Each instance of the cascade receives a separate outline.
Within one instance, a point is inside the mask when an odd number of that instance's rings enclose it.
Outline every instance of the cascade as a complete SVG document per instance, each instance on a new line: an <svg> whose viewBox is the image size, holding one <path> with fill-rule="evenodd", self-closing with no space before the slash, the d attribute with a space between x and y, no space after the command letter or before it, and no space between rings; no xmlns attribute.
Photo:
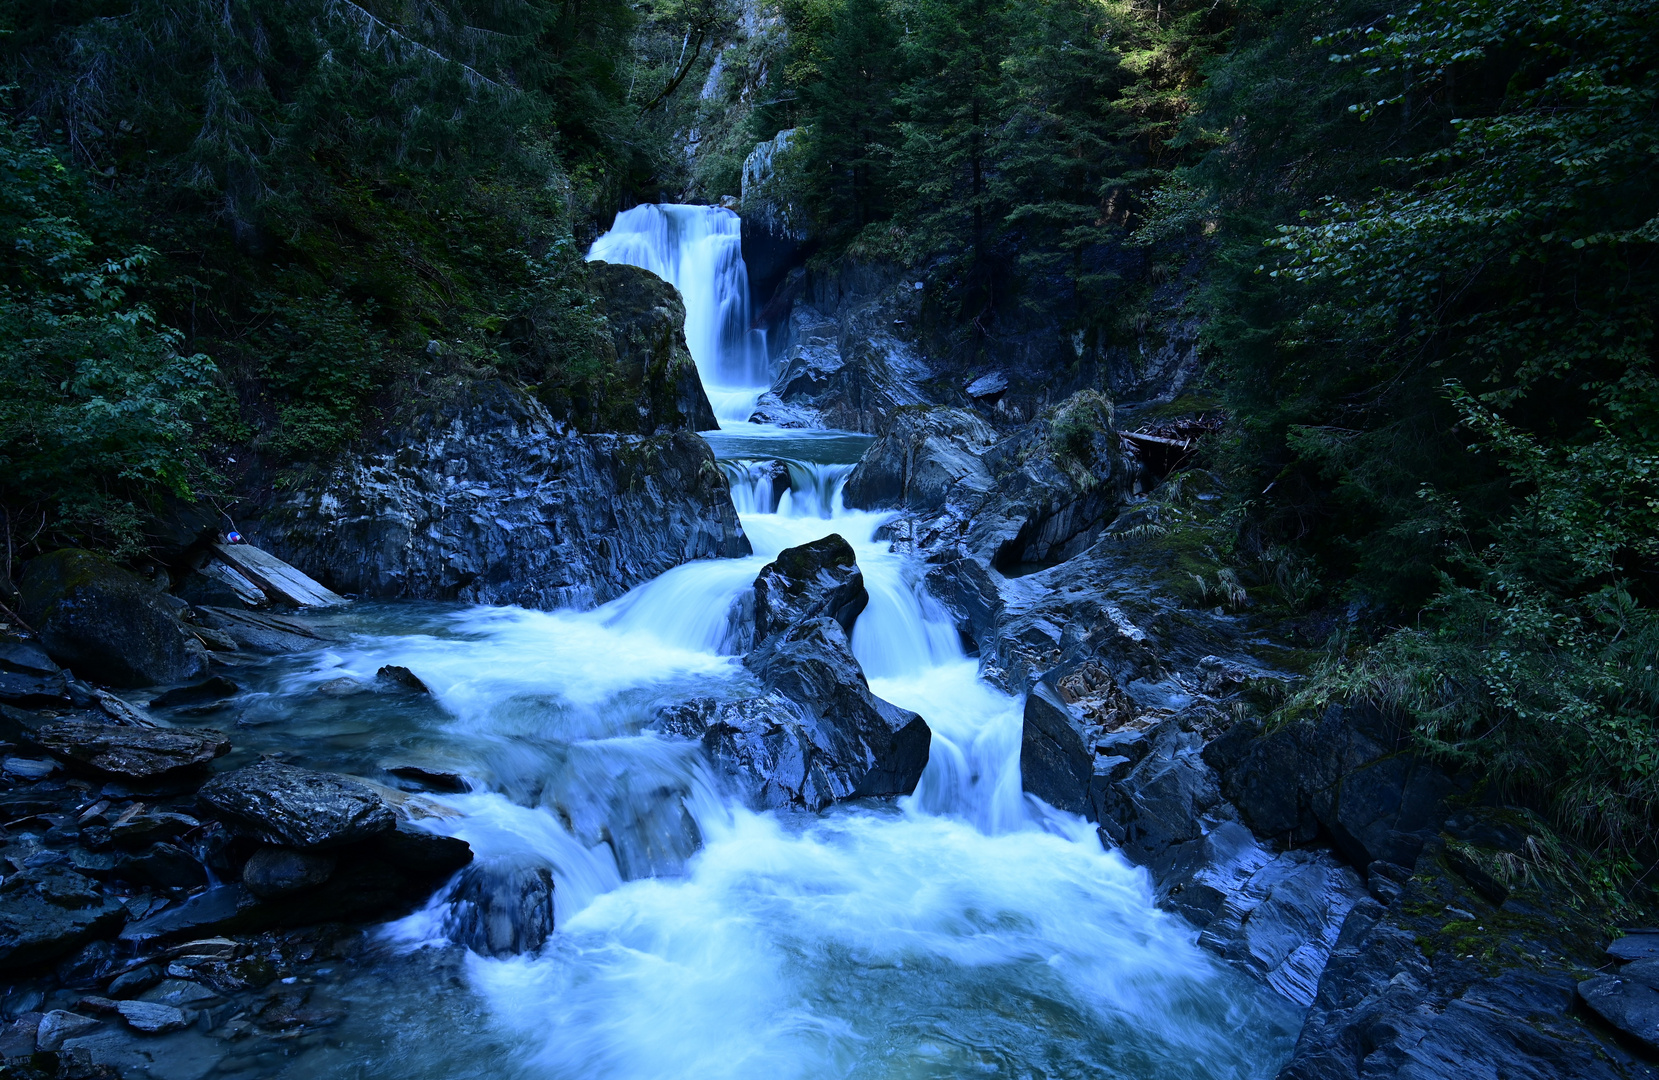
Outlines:
<svg viewBox="0 0 1659 1080"><path fill-rule="evenodd" d="M770 386L770 374L764 330L752 328L747 270L741 255L741 221L736 213L719 207L671 204L646 204L618 213L612 228L592 245L587 259L640 266L677 287L684 301L687 345L696 364L717 418L724 423L746 421L760 395Z"/></svg>
<svg viewBox="0 0 1659 1080"><path fill-rule="evenodd" d="M1140 1080L1267 1080L1290 1050L1301 1014L1198 949L1189 925L1157 909L1147 874L1101 846L1093 826L1024 795L1019 771L1023 702L983 682L950 617L921 585L921 569L878 537L891 515L845 508L840 492L851 465L816 460L798 433L750 433L743 456L722 459L753 555L684 564L591 612L481 608L412 613L395 633L381 626L278 672L281 682L249 729L303 737L303 723L279 710L340 675L369 680L383 664L407 666L430 688L443 724L401 737L405 747L431 742L476 785L466 794L431 797L452 813L423 823L473 846L476 872L509 878L529 866L552 870L556 931L538 952L466 958L466 984L484 1005L495 1051L489 1074L564 1080L794 1080L1032 1075ZM696 743L654 733L655 709L697 696L746 697L758 688L741 663L745 601L759 570L782 550L836 532L853 544L869 595L850 642L875 694L924 716L933 732L930 761L914 794L884 805L840 805L822 814L754 813L726 792ZM594 245L595 256L657 264L696 312L700 370L740 384L757 373L734 318L743 277L734 214L673 206L635 208ZM385 927L384 939L408 955L463 939L469 901L441 893L425 910ZM456 1073L411 1060L402 1075L438 1078ZM707 248L716 235L731 240L718 259ZM719 271L719 289L696 274Z"/></svg>

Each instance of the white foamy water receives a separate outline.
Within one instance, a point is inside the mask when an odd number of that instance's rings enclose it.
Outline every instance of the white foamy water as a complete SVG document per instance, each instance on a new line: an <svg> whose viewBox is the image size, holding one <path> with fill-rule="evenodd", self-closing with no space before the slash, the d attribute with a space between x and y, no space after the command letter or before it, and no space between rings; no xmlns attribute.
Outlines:
<svg viewBox="0 0 1659 1080"><path fill-rule="evenodd" d="M982 681L949 616L921 587L919 570L876 536L889 515L846 510L839 493L850 466L790 458L780 467L760 458L723 461L754 555L684 564L593 612L468 609L427 634L366 636L290 676L290 690L401 663L430 686L443 711L443 751L478 784L473 793L441 798L461 816L428 824L469 841L481 864L538 862L553 869L557 930L539 952L499 960L469 955L465 970L511 1060L489 1074L567 1080L754 1080L1003 1077L1242 1080L1271 1077L1289 1053L1301 1014L1198 949L1191 926L1156 909L1147 875L1102 846L1093 827L1024 795L1019 772L1022 702ZM913 796L810 814L753 813L724 795L698 744L653 733L654 710L702 694L735 697L759 691L738 657L745 599L760 568L781 550L834 532L854 545L870 597L850 640L875 694L923 715L933 732L930 761ZM733 214L674 206L627 211L593 256L641 264L682 286L703 372L753 378L744 353L709 348L740 323L727 287L742 276ZM405 948L443 944L447 908L441 894L428 909L387 928ZM745 435L744 454L790 436L756 431ZM718 266L726 284L715 290L691 267Z"/></svg>
<svg viewBox="0 0 1659 1080"><path fill-rule="evenodd" d="M771 381L764 330L751 327L751 305L747 272L741 253L741 221L737 214L719 207L672 204L645 204L619 213L610 229L591 246L588 259L643 267L674 285L682 295L686 311L685 334L717 419L730 422L745 422Z"/></svg>

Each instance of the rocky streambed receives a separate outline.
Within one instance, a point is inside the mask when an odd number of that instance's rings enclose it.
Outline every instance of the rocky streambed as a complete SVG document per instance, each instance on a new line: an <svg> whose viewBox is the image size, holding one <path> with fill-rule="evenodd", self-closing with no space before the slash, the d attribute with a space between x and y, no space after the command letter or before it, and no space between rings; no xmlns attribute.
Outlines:
<svg viewBox="0 0 1659 1080"><path fill-rule="evenodd" d="M1207 513L1201 477L1172 491L1118 434L1127 412L1094 389L1035 383L1014 356L1000 371L961 371L923 347L911 282L857 269L785 281L762 313L696 319L689 352L677 295L641 270L603 269L623 390L597 404L495 382L452 389L405 413L364 452L247 501L234 522L270 555L222 543L225 522L180 520L144 573L69 551L31 561L16 599L20 633L1 641L0 1053L14 1076L656 1077L1049 1075L1133 1078L1638 1078L1656 1072L1659 933L1611 929L1560 869L1571 855L1543 823L1417 753L1396 718L1357 702L1269 730L1261 720L1307 658L1226 594L1174 588L1187 566L1161 538L1169 516ZM706 207L650 243L737 243ZM1163 383L1102 375L1126 396L1172 393L1191 366L1170 355ZM717 388L718 411L688 372L692 350ZM778 374L768 387L731 385L759 362Z"/></svg>

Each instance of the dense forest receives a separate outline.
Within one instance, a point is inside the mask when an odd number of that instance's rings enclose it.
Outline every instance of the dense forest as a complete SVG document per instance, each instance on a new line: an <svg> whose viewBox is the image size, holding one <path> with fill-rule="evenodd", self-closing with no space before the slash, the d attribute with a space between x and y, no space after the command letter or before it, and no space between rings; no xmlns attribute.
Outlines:
<svg viewBox="0 0 1659 1080"><path fill-rule="evenodd" d="M812 246L815 266L846 258L926 269L930 320L966 352L1034 323L1092 340L1135 339L1151 288L1178 282L1185 311L1201 320L1207 369L1195 401L1226 419L1200 459L1228 496L1210 539L1256 609L1299 621L1324 656L1285 714L1360 695L1406 710L1426 746L1552 814L1602 853L1608 882L1626 881L1647 861L1659 801L1659 383L1653 343L1659 248L1659 3L1647 0L1032 0L789 0L740 6L720 0L60 0L0 2L0 221L0 490L10 563L66 542L136 555L155 516L335 454L422 386L497 372L534 384L598 378L581 252L617 210L647 200L740 197L754 146L773 143L765 195Z"/></svg>

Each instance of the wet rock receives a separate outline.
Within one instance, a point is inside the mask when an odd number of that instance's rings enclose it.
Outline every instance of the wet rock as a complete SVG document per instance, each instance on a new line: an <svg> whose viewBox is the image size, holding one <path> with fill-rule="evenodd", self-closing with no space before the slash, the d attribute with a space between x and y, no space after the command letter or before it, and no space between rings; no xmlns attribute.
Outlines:
<svg viewBox="0 0 1659 1080"><path fill-rule="evenodd" d="M56 972L58 979L66 986L82 989L94 987L103 981L109 971L118 964L118 955L116 947L108 941L97 940L90 942L71 957L57 965Z"/></svg>
<svg viewBox="0 0 1659 1080"><path fill-rule="evenodd" d="M39 632L41 644L52 659L91 681L119 687L134 687L187 680L205 672L205 662L200 651L147 583L128 571L89 552L67 549L36 557L27 564L21 585L21 615Z"/></svg>
<svg viewBox="0 0 1659 1080"><path fill-rule="evenodd" d="M264 847L254 853L243 867L242 882L249 892L263 899L287 895L318 886L328 880L337 865L335 859L328 854L275 847Z"/></svg>
<svg viewBox="0 0 1659 1080"><path fill-rule="evenodd" d="M3 770L6 774L25 780L35 780L44 779L60 769L59 763L48 759L36 759L12 757L6 757L3 761Z"/></svg>
<svg viewBox="0 0 1659 1080"><path fill-rule="evenodd" d="M554 929L554 881L550 867L494 861L475 865L463 873L450 897L450 911L445 920L445 931L450 940L485 956L504 957L539 949Z"/></svg>
<svg viewBox="0 0 1659 1080"><path fill-rule="evenodd" d="M102 893L93 881L62 866L44 866L21 870L0 881L0 970L12 971L54 959L74 951L91 938L101 936L119 927L126 917L126 908L117 900Z"/></svg>
<svg viewBox="0 0 1659 1080"><path fill-rule="evenodd" d="M115 872L126 880L162 888L195 888L207 883L206 871L194 855L169 843L157 843L138 854L120 856L115 863Z"/></svg>
<svg viewBox="0 0 1659 1080"><path fill-rule="evenodd" d="M239 834L278 846L306 849L336 847L360 841L394 829L395 813L368 788L342 777L270 762L262 762L216 778L201 788L197 797L203 808Z"/></svg>
<svg viewBox="0 0 1659 1080"><path fill-rule="evenodd" d="M315 687L315 693L328 697L347 697L370 692L372 688L365 684L349 677L340 677L321 683Z"/></svg>
<svg viewBox="0 0 1659 1080"><path fill-rule="evenodd" d="M139 812L137 804L115 818L109 827L111 842L120 847L131 849L138 849L157 842L172 841L199 827L201 823L194 817L169 811Z"/></svg>
<svg viewBox="0 0 1659 1080"><path fill-rule="evenodd" d="M43 1014L37 1032L37 1049L42 1052L53 1052L59 1050L65 1040L87 1033L99 1025L98 1020L63 1010L54 1010Z"/></svg>
<svg viewBox="0 0 1659 1080"><path fill-rule="evenodd" d="M386 771L393 776L417 786L422 790L446 793L463 793L471 789L470 784L464 776L458 773L432 769L416 765L394 765L387 767Z"/></svg>
<svg viewBox="0 0 1659 1080"><path fill-rule="evenodd" d="M231 745L222 733L208 729L139 728L79 721L71 721L44 726L34 735L37 742L62 760L82 766L103 774L133 780L150 780L204 767L216 758L230 751Z"/></svg>
<svg viewBox="0 0 1659 1080"><path fill-rule="evenodd" d="M407 667L392 665L386 665L377 670L376 683L387 688L422 694L431 694L430 688Z"/></svg>
<svg viewBox="0 0 1659 1080"><path fill-rule="evenodd" d="M808 620L829 616L849 635L857 617L869 600L852 546L837 533L781 552L775 561L763 568L755 582L756 647Z"/></svg>
<svg viewBox="0 0 1659 1080"><path fill-rule="evenodd" d="M117 976L108 986L108 995L113 998L135 997L162 981L162 968L155 964L144 964Z"/></svg>
<svg viewBox="0 0 1659 1080"><path fill-rule="evenodd" d="M1652 1075L1650 1070L1574 1016L1577 966L1595 962L1583 943L1594 934L1593 924L1565 903L1550 901L1540 883L1517 886L1531 909L1549 913L1540 919L1499 911L1448 867L1443 839L1434 836L1424 844L1398 900L1385 909L1375 902L1356 904L1342 930L1291 1060L1280 1071L1281 1080L1344 1080L1388 1076L1446 1080L1501 1076L1507 1080L1611 1080Z"/></svg>
<svg viewBox="0 0 1659 1080"><path fill-rule="evenodd" d="M171 689L150 700L150 708L173 708L198 706L218 702L240 693L242 688L236 683L222 676L216 676L196 684Z"/></svg>
<svg viewBox="0 0 1659 1080"><path fill-rule="evenodd" d="M790 703L788 710L758 703L724 713L720 725L712 725L704 740L716 744L716 758L748 775L765 775L765 762L776 750L791 776L814 777L809 800L806 788L799 789L808 805L851 796L907 794L913 790L928 760L931 734L926 722L919 716L873 695L840 624L830 617L805 621L774 637L744 659L770 693Z"/></svg>
<svg viewBox="0 0 1659 1080"><path fill-rule="evenodd" d="M376 856L417 881L434 883L443 881L472 861L473 853L469 845L460 838L433 833L417 827L400 818L395 829L377 837L366 845Z"/></svg>
<svg viewBox="0 0 1659 1080"><path fill-rule="evenodd" d="M1216 777L1202 757L1203 736L1185 729L1178 721L1167 721L1144 733L1145 744L1133 766L1101 789L1101 800L1096 809L1101 827L1136 862L1164 865L1174 846L1196 840L1202 833L1205 817L1223 803Z"/></svg>
<svg viewBox="0 0 1659 1080"><path fill-rule="evenodd" d="M893 334L890 323L866 316L841 321L814 306L800 305L790 314L781 368L772 390L758 401L755 419L783 422L787 426L814 426L869 433L878 433L901 408L924 404L917 385L929 376L929 368L913 344Z"/></svg>
<svg viewBox="0 0 1659 1080"><path fill-rule="evenodd" d="M188 1019L182 1011L175 1007L159 1003L134 1000L117 1002L116 1010L123 1020L134 1030L147 1034L159 1034L188 1027Z"/></svg>
<svg viewBox="0 0 1659 1080"><path fill-rule="evenodd" d="M900 409L885 430L869 447L847 479L844 492L847 505L867 509L943 510L952 496L983 498L990 490L994 480L982 460L983 452L998 440L990 426L969 412L946 407Z"/></svg>
<svg viewBox="0 0 1659 1080"><path fill-rule="evenodd" d="M595 606L688 560L748 554L725 477L704 440L689 432L649 437L571 434L537 401L501 382L472 382L390 425L379 443L344 455L309 484L281 494L243 529L257 533L261 544L338 590L367 596L449 599L547 609Z"/></svg>
<svg viewBox="0 0 1659 1080"><path fill-rule="evenodd" d="M16 638L0 636L0 701L29 708L62 707L71 703L67 674L36 643Z"/></svg>
<svg viewBox="0 0 1659 1080"><path fill-rule="evenodd" d="M1229 890L1214 917L1205 926L1199 943L1247 970L1290 1001L1303 1006L1313 1004L1320 979L1350 912L1359 904L1377 905L1366 893L1357 874L1323 851L1291 851L1278 855L1249 875L1236 889Z"/></svg>
<svg viewBox="0 0 1659 1080"><path fill-rule="evenodd" d="M1632 964L1614 974L1595 977L1579 984L1576 992L1587 1006L1611 1025L1654 1053L1659 1051L1659 984L1659 970L1648 969L1631 972L1640 964ZM1659 962L1645 961L1649 966Z"/></svg>

